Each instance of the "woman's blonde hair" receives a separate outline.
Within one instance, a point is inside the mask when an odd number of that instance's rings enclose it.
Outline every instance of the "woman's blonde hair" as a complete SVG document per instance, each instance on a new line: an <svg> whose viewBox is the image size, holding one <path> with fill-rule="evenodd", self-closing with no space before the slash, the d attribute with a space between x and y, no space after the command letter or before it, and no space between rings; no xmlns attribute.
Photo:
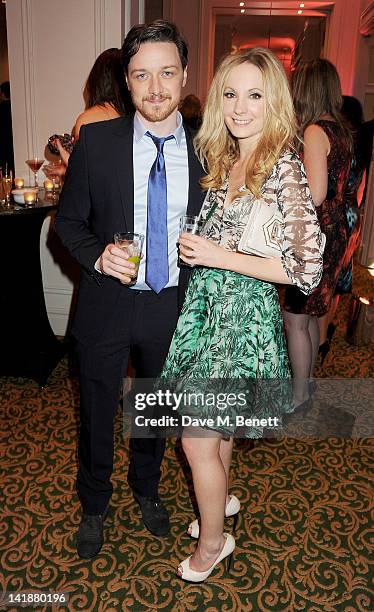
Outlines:
<svg viewBox="0 0 374 612"><path fill-rule="evenodd" d="M329 60L321 59L322 58L303 63L294 73L292 79L292 92L294 105L299 127L299 135L302 137L306 128L320 120L322 116L327 114L331 116L340 127L347 140L348 146L351 146L351 138L349 129L345 122L341 112L343 100L339 76L335 67Z"/></svg>
<svg viewBox="0 0 374 612"><path fill-rule="evenodd" d="M223 113L224 90L230 73L233 68L244 63L249 63L258 67L263 76L265 109L263 130L255 150L249 158L246 167L246 188L256 196L260 195L261 188L281 154L286 148L291 147L297 131L296 122L288 81L282 65L272 52L264 48L257 47L228 56L222 61L215 74L207 98L202 125L195 139L195 150L207 174L201 181L203 189L220 187L229 173L231 166L239 158L239 148L236 138L232 136L225 124Z"/></svg>

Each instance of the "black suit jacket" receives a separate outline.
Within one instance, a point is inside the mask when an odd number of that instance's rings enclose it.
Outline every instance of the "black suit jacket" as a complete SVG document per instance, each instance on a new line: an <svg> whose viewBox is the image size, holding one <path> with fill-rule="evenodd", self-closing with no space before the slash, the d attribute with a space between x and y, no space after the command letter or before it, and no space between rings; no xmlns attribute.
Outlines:
<svg viewBox="0 0 374 612"><path fill-rule="evenodd" d="M56 220L56 230L65 245L81 265L81 278L75 317L72 332L81 342L93 342L102 335L105 324L119 301L123 304L123 298L130 289L120 283L117 279L97 273L94 268L95 263L107 244L113 242L114 233L122 231L133 231L134 219L133 144L133 117L122 117L117 119L83 126L80 131L80 138L71 155ZM195 215L199 213L204 197L199 185L199 179L203 176L204 172L194 152L192 141L194 133L185 125L189 170L189 188L187 214ZM182 304L190 270L181 267L179 282L179 306Z"/></svg>

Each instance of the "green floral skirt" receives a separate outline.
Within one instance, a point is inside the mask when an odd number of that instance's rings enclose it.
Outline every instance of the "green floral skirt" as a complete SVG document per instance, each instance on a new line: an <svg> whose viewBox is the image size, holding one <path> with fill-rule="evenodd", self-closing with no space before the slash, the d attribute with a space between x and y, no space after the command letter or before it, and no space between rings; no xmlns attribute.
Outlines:
<svg viewBox="0 0 374 612"><path fill-rule="evenodd" d="M247 437L258 437L262 436L263 426L257 421L271 417L281 418L282 413L291 411L290 369L277 291L273 285L234 272L208 268L196 268L193 272L187 291L185 301L161 376L163 381L172 384L174 389L186 391L185 400L178 410L180 414L199 418L203 428L218 430L225 435L243 435ZM224 395L231 394L230 401L225 401ZM244 403L243 392L247 398ZM214 423L206 424L208 419Z"/></svg>

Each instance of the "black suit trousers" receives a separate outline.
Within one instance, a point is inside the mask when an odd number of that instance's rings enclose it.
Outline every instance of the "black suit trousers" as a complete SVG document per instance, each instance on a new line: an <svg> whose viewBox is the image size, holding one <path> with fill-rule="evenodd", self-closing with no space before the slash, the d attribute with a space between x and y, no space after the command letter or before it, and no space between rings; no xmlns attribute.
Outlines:
<svg viewBox="0 0 374 612"><path fill-rule="evenodd" d="M77 490L85 514L102 514L110 499L113 489L110 479L113 469L114 441L114 420L117 410L122 381L126 373L130 353L138 378L157 378L161 372L178 318L177 288L164 289L157 295L152 291L139 291L123 287L118 299L118 303L109 320L105 322L103 333L95 344L87 345L77 342L80 372L81 408L81 421L79 441L79 467L77 479ZM134 438L129 441L131 454L128 475L129 483L138 494L149 497L156 497L161 473L160 468L165 448L165 439L154 439Z"/></svg>

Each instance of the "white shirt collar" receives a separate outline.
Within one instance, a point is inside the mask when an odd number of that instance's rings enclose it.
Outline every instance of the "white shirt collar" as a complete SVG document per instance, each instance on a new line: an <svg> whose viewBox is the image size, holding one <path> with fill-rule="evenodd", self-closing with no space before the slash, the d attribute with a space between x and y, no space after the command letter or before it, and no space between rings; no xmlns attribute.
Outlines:
<svg viewBox="0 0 374 612"><path fill-rule="evenodd" d="M134 142L137 143L144 137L147 131L153 132L143 125L141 118L141 114L136 110L134 117ZM184 134L183 121L182 117L179 111L177 113L177 126L173 133L169 135L174 137L178 147L180 147L183 135ZM153 135L157 136L156 134Z"/></svg>

